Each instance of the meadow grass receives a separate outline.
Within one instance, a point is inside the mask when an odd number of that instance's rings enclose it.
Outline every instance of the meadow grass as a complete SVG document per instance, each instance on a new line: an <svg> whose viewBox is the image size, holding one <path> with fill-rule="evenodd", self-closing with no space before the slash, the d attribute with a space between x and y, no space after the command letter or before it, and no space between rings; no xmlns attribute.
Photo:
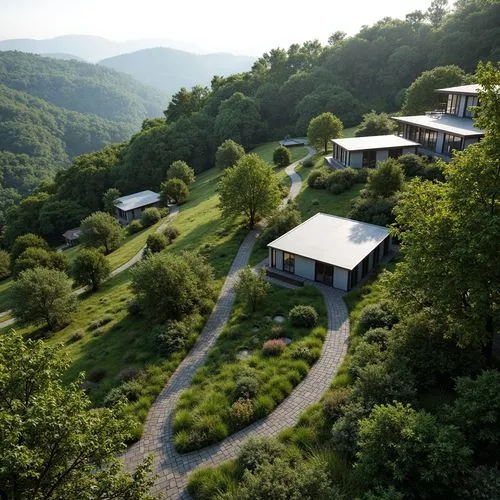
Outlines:
<svg viewBox="0 0 500 500"><path fill-rule="evenodd" d="M269 414L293 389L307 374L310 367L320 355L323 341L326 335L327 316L322 294L313 287L306 287L294 290L284 289L273 285L266 298L255 313L249 313L241 302L237 302L226 327L220 335L209 354L207 363L195 374L190 388L184 391L178 404L173 424L177 449L183 452L199 448L221 440L252 422ZM318 326L311 328L295 328L287 318L283 324L276 323L271 319L278 314L286 316L291 308L299 304L313 305L320 315ZM237 381L244 372L257 383L256 393L251 399L249 412L244 415L236 414L234 404L238 397L234 394ZM282 337L292 338L292 342L279 356L267 356L261 349L266 340ZM305 347L307 354L302 357L293 354L299 346ZM236 356L246 350L249 358L241 360Z"/></svg>
<svg viewBox="0 0 500 500"><path fill-rule="evenodd" d="M268 163L273 164L273 153L276 148L280 146L279 141L272 141L258 146L250 151L248 152L257 154ZM304 146L297 146L289 149L291 156L291 161L292 163L298 160L307 155L307 148Z"/></svg>

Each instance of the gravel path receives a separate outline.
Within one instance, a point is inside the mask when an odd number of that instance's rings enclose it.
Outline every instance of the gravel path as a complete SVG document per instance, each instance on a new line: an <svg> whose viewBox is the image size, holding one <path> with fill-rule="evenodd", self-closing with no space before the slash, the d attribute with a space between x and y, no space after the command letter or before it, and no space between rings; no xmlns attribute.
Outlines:
<svg viewBox="0 0 500 500"><path fill-rule="evenodd" d="M251 436L274 436L284 429L296 424L302 412L312 403L318 401L329 385L346 352L349 329L348 312L340 292L315 282L308 282L319 289L324 297L328 313L328 331L320 358L311 369L308 375L280 405L267 417L230 436L220 443L186 454L180 454L175 451L172 423L176 405L183 391L190 386L193 375L206 362L209 349L213 346L224 327L231 313L235 297L234 286L238 273L247 263L258 235L262 229L258 228L249 233L238 250L215 307L194 347L176 370L151 408L146 421L142 438L128 449L123 458L127 468L132 471L148 454L155 454L154 471L159 476L152 491L158 496L166 495L170 499L188 497L185 488L189 473L199 466L215 465L236 456L244 441ZM301 178L294 169L315 151L309 147L309 155L286 168L286 172L292 180L289 198L294 199L301 190Z"/></svg>

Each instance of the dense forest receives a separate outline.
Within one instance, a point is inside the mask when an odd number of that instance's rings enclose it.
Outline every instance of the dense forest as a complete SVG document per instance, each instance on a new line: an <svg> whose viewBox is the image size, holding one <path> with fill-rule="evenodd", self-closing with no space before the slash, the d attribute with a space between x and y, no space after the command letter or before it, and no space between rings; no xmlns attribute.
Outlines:
<svg viewBox="0 0 500 500"><path fill-rule="evenodd" d="M116 187L124 194L148 188L157 189L166 176L169 165L176 160L184 160L198 172L213 165L215 151L224 140L230 138L243 145L247 150L260 142L289 135L304 135L311 118L325 111L331 111L340 118L346 127L358 124L362 115L371 110L395 112L405 103L406 90L422 72L439 66L457 64L454 71L443 71L451 77L439 79L439 85L455 85L465 81L480 60L496 60L500 58L500 2L491 0L460 0L448 14L439 1L433 3L428 17L419 12L408 14L405 20L386 18L350 37L340 32L332 34L327 47L315 41L292 45L287 49L274 49L257 60L250 71L227 77L213 76L210 88L196 86L189 90L182 87L173 97L165 112L165 118L149 119L143 122L142 129L127 144L81 157L68 169L58 175L54 184L45 187L47 199L77 203L87 211L102 208L102 194L110 187ZM11 238L21 229L20 219L28 222L24 229L39 232L37 217L23 215L26 205L30 214L38 202L34 203L32 197L15 209L9 217ZM75 68L87 68L95 75L93 67L78 62L52 61L57 65L67 64Z"/></svg>
<svg viewBox="0 0 500 500"><path fill-rule="evenodd" d="M166 100L159 92L144 86L126 75L93 65L71 61L61 61L18 52L0 52L0 221L4 220L5 212L8 207L30 192L42 182L52 180L56 172L69 166L74 157L126 139L139 128L143 118L160 114Z"/></svg>

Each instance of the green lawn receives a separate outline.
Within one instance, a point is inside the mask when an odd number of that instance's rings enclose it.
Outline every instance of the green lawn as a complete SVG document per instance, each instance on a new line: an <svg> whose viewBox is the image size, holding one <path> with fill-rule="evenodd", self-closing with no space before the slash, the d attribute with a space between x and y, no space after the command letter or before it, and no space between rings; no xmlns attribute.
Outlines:
<svg viewBox="0 0 500 500"><path fill-rule="evenodd" d="M221 440L252 422L269 414L293 389L307 374L310 367L320 355L322 344L326 334L327 316L322 294L313 287L306 287L295 290L285 289L273 285L269 293L269 299L263 301L257 312L250 315L240 302L236 304L226 327L209 353L209 360L194 376L192 386L183 393L178 404L174 421L175 442L178 450L184 452L202 447ZM313 305L320 315L319 325L313 328L300 328L292 326L288 319L281 325L270 320L278 314L286 316L291 308L298 304ZM242 375L250 377L257 385L256 394L245 401L247 408L243 415L238 412L238 403L232 404L240 397L234 394L237 381ZM287 337L292 338L292 343L278 356L266 356L261 352L265 340ZM244 350L248 351L248 358L240 361L235 357ZM306 348L303 354L292 354L300 347Z"/></svg>
<svg viewBox="0 0 500 500"><path fill-rule="evenodd" d="M278 141L271 142L260 145L248 152L257 154L263 159L269 163L273 164L273 152L279 145ZM299 146L297 147L289 148L291 155L291 159L292 163L298 160L303 157L307 154L307 148L303 146Z"/></svg>
<svg viewBox="0 0 500 500"><path fill-rule="evenodd" d="M98 405L102 404L109 391L122 383L120 372L133 369L141 370L142 375L134 380L134 392L126 410L138 420L133 433L138 439L142 432L142 424L151 405L175 369L185 356L201 330L205 319L197 315L191 317L194 333L185 349L166 358L160 357L154 343L150 322L139 316L129 314L127 305L133 294L130 289L131 271L126 271L105 282L97 293L80 295L78 310L73 314L71 324L46 338L49 343L62 344L72 363L65 377L68 382L76 379L79 373L101 372L99 382L84 382L93 402ZM221 285L222 279L227 273L246 231L242 229L240 220L223 220L217 206L218 201L216 189L220 171L212 169L199 175L192 187L188 202L181 207L181 211L172 224L180 230L180 235L166 251L178 253L184 250L200 250L214 267L216 277ZM148 235L154 230L155 226L129 237L124 245L110 256L115 255L113 268L124 263L142 247ZM28 336L44 336L43 328L25 327L20 330Z"/></svg>
<svg viewBox="0 0 500 500"><path fill-rule="evenodd" d="M302 216L302 219L305 220L319 212L345 217L350 210L352 201L359 193L363 186L362 184L355 184L352 188L341 194L335 195L324 189L316 189L310 188L307 184L307 180L311 172L316 169L323 168L323 156L318 156L315 161L315 165L312 169L301 166L298 167L297 172L301 175L303 183L301 191L296 199L297 204Z"/></svg>
<svg viewBox="0 0 500 500"><path fill-rule="evenodd" d="M343 130L343 137L345 138L349 138L354 137L354 136L357 126L353 127L347 128Z"/></svg>

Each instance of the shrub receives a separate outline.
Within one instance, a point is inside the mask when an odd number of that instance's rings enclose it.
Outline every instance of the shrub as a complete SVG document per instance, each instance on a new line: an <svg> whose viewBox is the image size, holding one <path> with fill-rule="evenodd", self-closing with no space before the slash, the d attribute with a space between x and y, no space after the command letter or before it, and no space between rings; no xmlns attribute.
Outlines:
<svg viewBox="0 0 500 500"><path fill-rule="evenodd" d="M236 384L233 395L233 400L237 400L241 398L252 399L257 393L259 386L258 380L254 377L246 375L245 376L241 376L236 380Z"/></svg>
<svg viewBox="0 0 500 500"><path fill-rule="evenodd" d="M291 158L290 151L285 147L280 145L280 146L275 149L273 153L273 163L278 166L281 167L285 167L291 164Z"/></svg>
<svg viewBox="0 0 500 500"><path fill-rule="evenodd" d="M237 459L237 463L242 470L255 471L261 466L268 463L272 463L278 458L284 454L286 450L284 445L280 443L277 439L271 438L264 438L260 439L250 438L243 445Z"/></svg>
<svg viewBox="0 0 500 500"><path fill-rule="evenodd" d="M124 236L124 232L118 221L111 215L105 212L95 212L83 220L81 224L81 232L80 241L87 247L104 247L105 253L108 254L119 247L123 241Z"/></svg>
<svg viewBox="0 0 500 500"><path fill-rule="evenodd" d="M301 223L301 214L294 204L287 205L280 210L273 216L269 220L268 225L261 238L261 246L266 247L268 243L281 236Z"/></svg>
<svg viewBox="0 0 500 500"><path fill-rule="evenodd" d="M397 318L393 312L389 311L386 303L379 303L375 304L370 304L366 306L361 310L358 321L357 330L358 334L362 335L370 329L379 328L390 328L397 322Z"/></svg>
<svg viewBox="0 0 500 500"><path fill-rule="evenodd" d="M182 350L185 346L189 337L189 331L186 325L180 321L169 321L164 325L157 326L153 330L153 335L157 347L160 354L165 357L175 352Z"/></svg>
<svg viewBox="0 0 500 500"><path fill-rule="evenodd" d="M234 428L240 428L251 421L254 413L253 405L251 400L246 398L238 398L231 406L230 413L230 417Z"/></svg>
<svg viewBox="0 0 500 500"><path fill-rule="evenodd" d="M189 191L188 187L182 180L177 178L174 178L162 183L160 187L160 198L162 205L166 206L170 201L180 204L184 203L189 195Z"/></svg>
<svg viewBox="0 0 500 500"><path fill-rule="evenodd" d="M164 218L168 216L170 212L170 211L168 207L160 207L159 210L161 217L162 218Z"/></svg>
<svg viewBox="0 0 500 500"><path fill-rule="evenodd" d="M354 169L356 174L355 181L353 182L357 183L362 184L366 183L368 178L369 172L370 170L366 168L357 168L359 169Z"/></svg>
<svg viewBox="0 0 500 500"><path fill-rule="evenodd" d="M135 378L140 374L142 373L142 370L136 367L129 366L131 367L126 367L121 370L120 371L116 376L116 380L120 381L121 382L126 382Z"/></svg>
<svg viewBox="0 0 500 500"><path fill-rule="evenodd" d="M18 256L22 254L26 249L31 248L40 248L44 250L49 251L49 246L47 242L41 237L32 233L28 233L17 237L11 249L11 256L12 262L15 262Z"/></svg>
<svg viewBox="0 0 500 500"><path fill-rule="evenodd" d="M11 261L10 256L8 252L4 250L0 250L0 280L2 280L8 277L11 273Z"/></svg>
<svg viewBox="0 0 500 500"><path fill-rule="evenodd" d="M84 335L85 334L81 331L79 330L72 333L69 340L73 343L83 339Z"/></svg>
<svg viewBox="0 0 500 500"><path fill-rule="evenodd" d="M347 190L353 186L356 180L357 174L355 170L351 168L346 168L341 170L335 170L329 174L326 180L326 188L333 194L339 194Z"/></svg>
<svg viewBox="0 0 500 500"><path fill-rule="evenodd" d="M235 289L238 298L248 306L252 312L256 311L258 305L263 299L267 295L270 285L265 279L265 270L261 269L257 274L247 265L239 274Z"/></svg>
<svg viewBox="0 0 500 500"><path fill-rule="evenodd" d="M314 170L309 176L307 181L309 187L316 189L325 189L328 176L328 174L325 170L321 169L322 170Z"/></svg>
<svg viewBox="0 0 500 500"><path fill-rule="evenodd" d="M141 391L141 385L139 381L135 380L130 380L110 390L104 400L104 405L107 407L113 407L118 403L125 400L131 402L138 401L140 397Z"/></svg>
<svg viewBox="0 0 500 500"><path fill-rule="evenodd" d="M349 400L351 389L346 387L332 389L327 393L323 401L323 405L327 418L332 421L335 421L343 415L343 408Z"/></svg>
<svg viewBox="0 0 500 500"><path fill-rule="evenodd" d="M22 271L39 267L56 270L64 272L68 271L68 262L66 256L60 253L44 250L43 248L35 247L28 247L22 254L18 256L13 267L13 272L14 276L18 277Z"/></svg>
<svg viewBox="0 0 500 500"><path fill-rule="evenodd" d="M300 359L306 361L311 366L316 360L318 356L312 351L310 347L302 343L298 343L292 346L291 355L292 359Z"/></svg>
<svg viewBox="0 0 500 500"><path fill-rule="evenodd" d="M389 330L386 328L371 328L363 334L363 340L368 343L373 344L377 344L384 349L386 347L389 335Z"/></svg>
<svg viewBox="0 0 500 500"><path fill-rule="evenodd" d="M154 207L148 207L142 212L141 217L141 223L144 228L149 227L155 224L161 220L161 214L158 208Z"/></svg>
<svg viewBox="0 0 500 500"><path fill-rule="evenodd" d="M94 321L89 325L88 330L91 331L95 330L109 323L113 320L113 316L108 314L105 315L99 319Z"/></svg>
<svg viewBox="0 0 500 500"><path fill-rule="evenodd" d="M130 315L135 316L139 315L141 313L141 309L140 306L136 300L132 299L128 301L127 308Z"/></svg>
<svg viewBox="0 0 500 500"><path fill-rule="evenodd" d="M96 383L100 382L106 375L106 369L102 367L93 367L87 374L87 380Z"/></svg>
<svg viewBox="0 0 500 500"><path fill-rule="evenodd" d="M157 233L153 233L148 236L146 244L146 254L156 253L160 252L167 247L169 242L167 238L163 234Z"/></svg>
<svg viewBox="0 0 500 500"><path fill-rule="evenodd" d="M140 220L136 219L130 222L127 226L127 230L129 234L135 234L139 232L144 229L144 228Z"/></svg>
<svg viewBox="0 0 500 500"><path fill-rule="evenodd" d="M285 348L286 344L284 339L272 339L265 342L262 349L262 354L269 357L272 356L277 356L281 354Z"/></svg>
<svg viewBox="0 0 500 500"><path fill-rule="evenodd" d="M171 243L179 236L180 232L178 228L174 226L167 226L164 231L163 233L168 240L169 243Z"/></svg>
<svg viewBox="0 0 500 500"><path fill-rule="evenodd" d="M310 328L314 327L317 324L319 317L317 312L313 306L301 305L297 305L290 310L289 314L289 318L293 326L299 327Z"/></svg>
<svg viewBox="0 0 500 500"><path fill-rule="evenodd" d="M404 173L398 161L392 158L387 159L379 162L376 168L371 171L368 176L367 187L368 191L375 197L389 198L404 187Z"/></svg>
<svg viewBox="0 0 500 500"><path fill-rule="evenodd" d="M353 201L351 210L347 217L357 220L383 226L387 226L396 221L392 211L399 197L395 196L388 198L381 198L363 197L359 196Z"/></svg>
<svg viewBox="0 0 500 500"><path fill-rule="evenodd" d="M303 167L308 168L312 168L314 166L314 162L313 159L309 158L302 163Z"/></svg>
<svg viewBox="0 0 500 500"><path fill-rule="evenodd" d="M225 141L218 147L215 158L215 164L217 168L223 169L234 166L238 161L241 158L245 155L244 147L230 139Z"/></svg>

